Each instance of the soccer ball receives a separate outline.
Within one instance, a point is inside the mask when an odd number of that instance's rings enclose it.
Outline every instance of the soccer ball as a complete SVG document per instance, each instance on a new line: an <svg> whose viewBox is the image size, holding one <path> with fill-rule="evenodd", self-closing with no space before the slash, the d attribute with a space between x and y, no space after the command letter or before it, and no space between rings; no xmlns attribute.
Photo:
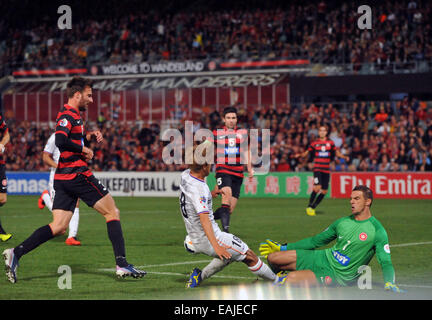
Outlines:
<svg viewBox="0 0 432 320"><path fill-rule="evenodd" d="M184 241L184 246L186 250L190 253L195 254L196 252L196 250L189 236L190 235L186 235L186 237Z"/></svg>

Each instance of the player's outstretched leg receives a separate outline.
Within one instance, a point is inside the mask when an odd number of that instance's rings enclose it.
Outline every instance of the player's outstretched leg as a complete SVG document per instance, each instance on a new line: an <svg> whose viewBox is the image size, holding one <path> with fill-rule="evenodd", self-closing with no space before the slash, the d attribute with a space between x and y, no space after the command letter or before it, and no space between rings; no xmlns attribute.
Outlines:
<svg viewBox="0 0 432 320"><path fill-rule="evenodd" d="M96 202L93 208L103 215L106 220L108 236L112 244L116 263L116 275L119 277L125 277L130 276L134 278L140 278L147 274L145 271L137 269L133 265L128 263L126 259L125 247L123 234L120 221L120 213L115 204L114 200L110 194L106 194L105 196Z"/></svg>
<svg viewBox="0 0 432 320"><path fill-rule="evenodd" d="M288 284L298 286L312 286L317 285L316 275L310 270L296 270L297 254L296 250L288 250L286 251L282 251L271 253L267 256L268 261L273 267L274 269L290 271L286 276L281 273L278 274L279 277L284 277L278 283L279 285Z"/></svg>
<svg viewBox="0 0 432 320"><path fill-rule="evenodd" d="M53 222L48 225L43 226L34 231L30 236L15 248L7 249L3 252L5 263L6 274L9 281L13 283L17 282L16 270L17 270L19 259L24 255L35 249L42 244L58 235L64 234L73 212L61 210L53 210Z"/></svg>
<svg viewBox="0 0 432 320"><path fill-rule="evenodd" d="M271 280L269 281L277 282L278 281L278 277L270 268L270 267L265 264L253 251L249 249L246 253L246 257L243 261L248 267L249 270L254 274L266 280Z"/></svg>

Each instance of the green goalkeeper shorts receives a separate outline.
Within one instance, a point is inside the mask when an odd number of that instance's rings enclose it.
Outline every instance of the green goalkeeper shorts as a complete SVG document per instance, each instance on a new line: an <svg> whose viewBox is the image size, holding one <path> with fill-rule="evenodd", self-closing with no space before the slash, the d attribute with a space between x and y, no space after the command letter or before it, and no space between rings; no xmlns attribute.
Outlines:
<svg viewBox="0 0 432 320"><path fill-rule="evenodd" d="M326 286L338 286L338 283L336 279L335 274L328 261L325 254L325 250L309 250L297 249L296 252L297 253L296 270L310 270L314 273L319 284Z"/></svg>

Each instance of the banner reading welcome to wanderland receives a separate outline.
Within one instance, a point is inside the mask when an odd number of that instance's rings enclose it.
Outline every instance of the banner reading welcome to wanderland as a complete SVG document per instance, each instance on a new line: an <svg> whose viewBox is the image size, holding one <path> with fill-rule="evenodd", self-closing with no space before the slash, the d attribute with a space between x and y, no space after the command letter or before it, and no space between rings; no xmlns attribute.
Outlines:
<svg viewBox="0 0 432 320"><path fill-rule="evenodd" d="M245 175L241 189L240 197L268 197L291 198L307 198L312 191L313 185L313 172L273 172L265 175L257 175L250 179ZM211 191L216 183L215 174L211 173L207 179L207 183L209 187Z"/></svg>

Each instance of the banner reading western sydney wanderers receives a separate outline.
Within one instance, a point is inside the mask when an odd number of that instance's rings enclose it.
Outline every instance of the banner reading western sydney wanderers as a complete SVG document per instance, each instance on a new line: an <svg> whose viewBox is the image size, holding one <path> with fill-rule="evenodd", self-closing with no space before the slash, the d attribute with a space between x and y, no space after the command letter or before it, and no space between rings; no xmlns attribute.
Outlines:
<svg viewBox="0 0 432 320"><path fill-rule="evenodd" d="M246 176L244 177L240 195L242 197L268 197L291 198L307 198L312 191L313 185L313 172L273 172L265 175L256 175L251 180ZM206 180L206 181L212 191L216 183L215 174L211 173Z"/></svg>
<svg viewBox="0 0 432 320"><path fill-rule="evenodd" d="M399 173L371 172L357 173L345 172L343 173L331 173L331 180L332 198L345 198L349 197L353 188L357 185L367 185L373 190L375 198L402 199L432 199L432 173L421 173L417 172Z"/></svg>

